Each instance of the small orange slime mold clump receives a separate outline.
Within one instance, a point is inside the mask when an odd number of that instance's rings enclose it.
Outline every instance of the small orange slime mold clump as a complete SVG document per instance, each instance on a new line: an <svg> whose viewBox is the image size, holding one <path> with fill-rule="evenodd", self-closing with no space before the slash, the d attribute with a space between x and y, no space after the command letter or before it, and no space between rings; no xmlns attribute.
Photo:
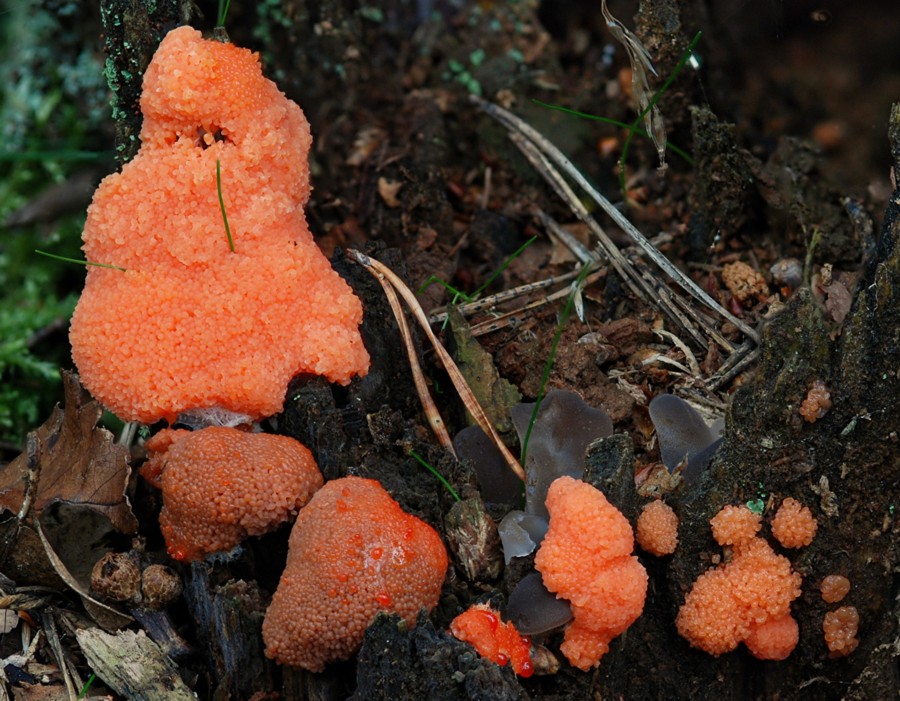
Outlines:
<svg viewBox="0 0 900 701"><path fill-rule="evenodd" d="M792 498L785 498L773 519L771 526L774 537L786 548L798 548L808 546L814 539L817 529L817 522L809 508Z"/></svg>
<svg viewBox="0 0 900 701"><path fill-rule="evenodd" d="M697 578L676 618L677 631L693 646L715 656L734 650L742 641L757 658L769 660L783 660L792 652L799 639L799 629L790 612L790 603L800 595L801 576L792 570L788 560L774 552L765 541L755 535L759 528L759 517L744 506L726 506L711 520L714 536L719 544L733 546L733 558L725 564L709 570Z"/></svg>
<svg viewBox="0 0 900 701"><path fill-rule="evenodd" d="M851 586L849 579L841 575L828 575L822 579L820 586L821 596L826 603L835 603L840 601L849 593Z"/></svg>
<svg viewBox="0 0 900 701"><path fill-rule="evenodd" d="M503 666L509 663L517 675L527 678L533 674L534 667L530 657L531 642L529 637L520 635L514 624L510 622L502 622L498 613L485 604L472 606L453 620L450 625L451 632L456 638L472 645L481 656Z"/></svg>
<svg viewBox="0 0 900 701"><path fill-rule="evenodd" d="M248 536L262 535L292 518L322 485L323 479L309 450L292 438L260 433L246 433L233 428L211 427L196 432L165 429L146 442L149 458L140 471L143 477L162 490L164 503L160 518L160 526L170 555L176 560L191 561L213 552L230 550Z"/></svg>
<svg viewBox="0 0 900 701"><path fill-rule="evenodd" d="M446 550L436 531L421 520L404 512L377 481L354 476L329 481L299 513L290 537L287 564L264 621L263 632L267 656L278 662L316 672L321 671L327 662L349 658L360 647L366 629L379 611L396 613L412 626L420 609L430 610L437 604L448 564Z"/></svg>
<svg viewBox="0 0 900 701"><path fill-rule="evenodd" d="M832 658L846 656L852 653L858 646L859 640L855 637L858 631L859 617L857 609L852 606L842 606L834 611L826 613L823 620L823 633Z"/></svg>
<svg viewBox="0 0 900 701"><path fill-rule="evenodd" d="M104 179L95 193L83 232L87 260L122 267L125 271L89 266L84 292L73 315L70 337L75 362L86 389L122 419L151 423L163 418L171 422L180 412L218 408L256 419L280 412L289 379L300 373L318 374L341 384L367 372L369 360L358 330L363 315L360 302L315 245L302 210L310 194L308 155L312 137L302 110L262 75L258 55L229 43L205 40L191 27L179 27L165 37L146 70L141 101L144 118L140 151L120 172ZM234 249L230 247L218 196L217 167Z"/></svg>
<svg viewBox="0 0 900 701"><path fill-rule="evenodd" d="M550 515L549 529L536 555L535 564L547 589L570 602L574 619L565 630L564 641L560 649L572 665L585 671L598 665L613 639L623 633L642 613L646 594L648 578L644 568L633 554L634 540L630 523L606 498L603 493L583 481L564 476L557 479L550 486L546 502Z"/></svg>
<svg viewBox="0 0 900 701"><path fill-rule="evenodd" d="M639 546L645 551L653 555L660 556L673 554L677 546L677 540L678 518L670 506L659 500L655 500L644 506L636 524L636 536Z"/></svg>

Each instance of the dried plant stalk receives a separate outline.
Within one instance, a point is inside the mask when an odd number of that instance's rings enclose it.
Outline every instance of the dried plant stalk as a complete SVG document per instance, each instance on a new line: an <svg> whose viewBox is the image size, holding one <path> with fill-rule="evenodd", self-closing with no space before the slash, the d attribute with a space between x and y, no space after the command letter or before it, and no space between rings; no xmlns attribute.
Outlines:
<svg viewBox="0 0 900 701"><path fill-rule="evenodd" d="M486 434L490 437L500 451L508 465L521 480L525 481L525 472L519 462L502 441L452 358L431 330L430 324L427 316L413 293L397 275L386 266L375 259L353 249L348 249L347 253L377 278L393 288L403 299L431 343L468 411Z"/></svg>

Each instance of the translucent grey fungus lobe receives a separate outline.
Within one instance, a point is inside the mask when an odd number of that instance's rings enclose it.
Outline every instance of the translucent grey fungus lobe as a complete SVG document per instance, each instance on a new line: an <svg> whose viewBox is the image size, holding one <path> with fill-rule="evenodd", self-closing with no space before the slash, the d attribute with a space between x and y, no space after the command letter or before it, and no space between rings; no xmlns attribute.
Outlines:
<svg viewBox="0 0 900 701"><path fill-rule="evenodd" d="M522 635L538 635L564 626L572 620L571 606L567 600L558 598L544 586L540 573L533 572L522 579L509 597L506 614L508 619L512 621Z"/></svg>
<svg viewBox="0 0 900 701"><path fill-rule="evenodd" d="M706 468L721 444L722 425L719 421L711 427L707 425L701 416L688 402L672 394L660 394L649 403L649 414L657 433L662 461L670 472L686 460L682 474L686 480L697 476Z"/></svg>
<svg viewBox="0 0 900 701"><path fill-rule="evenodd" d="M505 514L498 527L498 531L504 553L504 557L507 564L515 557L525 557L535 550L540 544L549 527L549 521L547 516L529 514L520 510L515 510Z"/></svg>
<svg viewBox="0 0 900 701"><path fill-rule="evenodd" d="M549 517L545 502L550 484L561 475L569 475L580 479L583 474L586 449L592 441L612 434L612 422L604 411L588 406L576 392L553 390L542 401L529 441L526 462L526 509L511 511L502 519L498 528L507 564L514 557L526 557L538 547L547 530ZM497 449L479 427L470 427L460 431L454 439L454 446L459 457L473 462L485 501L510 505L518 503L522 485L508 467ZM512 409L512 420L523 444L535 404L517 404Z"/></svg>
<svg viewBox="0 0 900 701"><path fill-rule="evenodd" d="M514 474L493 442L479 426L469 426L457 433L453 440L453 445L459 459L472 461L477 475L482 497L485 502L500 504L513 505L519 502L522 485L518 477Z"/></svg>
<svg viewBox="0 0 900 701"><path fill-rule="evenodd" d="M588 445L596 439L611 435L613 430L612 421L604 411L587 405L576 392L561 390L552 390L543 398L528 442L525 468L526 472L526 509L528 513L548 517L545 501L550 484L559 477L565 475L580 479L583 474L585 456ZM524 445L535 404L517 404L511 409L512 419L522 444Z"/></svg>

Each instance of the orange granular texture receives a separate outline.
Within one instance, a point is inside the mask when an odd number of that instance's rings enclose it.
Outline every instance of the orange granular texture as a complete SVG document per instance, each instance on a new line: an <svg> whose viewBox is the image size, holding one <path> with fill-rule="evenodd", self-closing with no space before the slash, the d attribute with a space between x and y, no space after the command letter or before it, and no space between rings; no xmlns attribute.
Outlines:
<svg viewBox="0 0 900 701"><path fill-rule="evenodd" d="M86 388L121 418L151 423L161 418L172 420L181 411L217 407L258 418L280 412L289 380L298 373L315 373L345 385L353 375L367 372L369 361L358 330L363 315L360 302L319 251L308 229L303 209L310 192L307 158L312 138L303 112L263 76L257 55L228 43L205 40L190 27L180 27L167 34L146 71L141 104L144 117L139 154L118 173L106 177L95 193L84 230L84 250L88 260L123 267L127 272L89 266L84 292L73 315L70 337L75 362ZM217 160L221 167L221 185L235 250L230 251L217 192Z"/></svg>
<svg viewBox="0 0 900 701"><path fill-rule="evenodd" d="M678 519L671 507L661 501L657 500L649 503L644 506L636 524L636 536L639 546L648 553L659 556L672 554L677 546L677 539Z"/></svg>
<svg viewBox="0 0 900 701"><path fill-rule="evenodd" d="M349 658L361 645L365 631L379 611L395 612L412 626L420 609L436 607L448 564L446 550L436 531L423 521L404 512L376 480L348 477L328 482L301 511L291 533L287 564L262 626L267 656L281 663L320 672L327 662Z"/></svg>
<svg viewBox="0 0 900 701"><path fill-rule="evenodd" d="M761 517L744 505L727 505L710 521L714 538L722 546L730 545L737 546L748 544L756 537L761 525Z"/></svg>
<svg viewBox="0 0 900 701"><path fill-rule="evenodd" d="M824 577L820 585L821 596L826 603L835 603L840 601L849 593L851 586L849 579L841 575L829 575Z"/></svg>
<svg viewBox="0 0 900 701"><path fill-rule="evenodd" d="M535 567L540 572L547 589L570 602L574 618L567 628L561 650L571 664L583 670L598 666L602 657L609 649L610 641L625 631L643 611L648 579L646 572L632 552L634 546L632 529L627 519L595 487L570 477L560 477L551 484L546 501L550 516L549 528L535 559Z"/></svg>
<svg viewBox="0 0 900 701"><path fill-rule="evenodd" d="M817 522L809 508L792 498L785 498L773 519L771 526L774 537L786 548L797 548L808 546L814 539L817 529Z"/></svg>
<svg viewBox="0 0 900 701"><path fill-rule="evenodd" d="M776 653L786 658L793 649L785 632L790 624L784 620L776 627L775 622L790 615L790 603L800 595L801 576L791 570L790 561L776 554L764 540L753 537L749 541L742 539L735 547L732 561L703 573L695 582L676 618L676 626L680 634L693 646L715 656L734 650L739 644L753 637L748 646L753 654L771 655ZM763 655L762 659L777 659ZM732 517L734 510L728 510Z"/></svg>
<svg viewBox="0 0 900 701"><path fill-rule="evenodd" d="M309 450L292 438L260 433L246 433L233 428L211 427L194 432L182 430L163 430L145 443L150 458L141 469L141 474L162 490L164 504L160 516L160 525L169 553L174 559L188 561L200 558L209 553L231 549L248 536L266 533L292 518L322 484L322 477Z"/></svg>
<svg viewBox="0 0 900 701"><path fill-rule="evenodd" d="M480 655L502 666L509 662L517 675L529 678L535 670L530 657L531 638L520 635L513 623L501 621L498 613L485 604L471 606L468 610L457 616L450 624L450 631L456 638L472 645Z"/></svg>
<svg viewBox="0 0 900 701"><path fill-rule="evenodd" d="M855 637L858 631L859 615L855 607L851 606L842 606L836 610L825 614L823 621L823 631L826 644L829 649L831 657L847 656L857 648L859 640Z"/></svg>
<svg viewBox="0 0 900 701"><path fill-rule="evenodd" d="M744 640L744 644L757 659L776 661L785 660L795 648L799 640L799 627L792 615L788 614L780 618L770 619L759 625L751 625L750 635Z"/></svg>

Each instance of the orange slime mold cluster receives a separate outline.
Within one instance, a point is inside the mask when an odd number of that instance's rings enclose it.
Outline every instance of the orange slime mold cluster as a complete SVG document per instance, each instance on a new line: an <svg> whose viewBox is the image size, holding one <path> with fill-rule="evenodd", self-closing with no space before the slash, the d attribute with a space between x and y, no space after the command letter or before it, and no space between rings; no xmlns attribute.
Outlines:
<svg viewBox="0 0 900 701"><path fill-rule="evenodd" d="M502 666L510 663L517 676L528 677L534 673L534 667L530 657L531 642L529 637L520 635L514 624L510 622L502 622L498 613L485 604L472 606L453 620L450 625L450 631L456 638L472 645L480 655Z"/></svg>
<svg viewBox="0 0 900 701"><path fill-rule="evenodd" d="M832 658L846 656L852 653L858 646L859 640L855 637L858 631L859 617L857 609L852 606L842 606L834 611L826 613L823 620L823 633Z"/></svg>
<svg viewBox="0 0 900 701"><path fill-rule="evenodd" d="M233 428L212 427L196 432L165 429L145 443L150 457L140 473L163 492L164 505L160 517L160 525L170 554L175 560L190 561L213 552L229 550L239 544L246 536L266 533L292 518L322 484L323 479L309 450L292 438L260 433L246 433Z"/></svg>
<svg viewBox="0 0 900 701"><path fill-rule="evenodd" d="M792 498L784 499L773 520L771 526L774 537L786 548L798 548L808 546L814 539L817 529L817 522L809 508Z"/></svg>
<svg viewBox="0 0 900 701"><path fill-rule="evenodd" d="M850 580L842 575L828 575L822 579L820 586L821 596L826 603L835 603L841 601L849 593L851 586Z"/></svg>
<svg viewBox="0 0 900 701"><path fill-rule="evenodd" d="M624 632L643 612L648 580L646 572L632 552L634 545L633 533L629 522L606 498L603 493L585 482L564 476L551 483L546 502L550 515L549 528L534 561L547 589L570 602L574 618L567 628L561 650L572 665L583 670L598 666L612 639Z"/></svg>
<svg viewBox="0 0 900 701"><path fill-rule="evenodd" d="M179 27L164 38L145 73L141 104L144 117L139 154L117 174L107 176L96 191L83 234L87 260L122 267L125 271L89 266L85 288L72 319L70 338L75 362L85 385L94 396L122 418L150 423L162 418L172 421L182 411L216 407L257 418L280 412L289 379L300 373L315 373L341 383L367 371L369 360L357 328L363 318L360 302L319 251L308 229L303 209L310 192L307 158L312 138L303 112L263 76L257 55L228 43L205 40L190 27ZM221 186L235 247L230 251L217 191L217 162L221 167Z"/></svg>
<svg viewBox="0 0 900 701"><path fill-rule="evenodd" d="M448 564L446 550L436 531L418 518L404 512L377 481L352 476L329 481L300 512L290 536L287 564L262 627L267 656L281 663L320 672L327 662L349 658L361 645L365 631L379 611L397 613L412 626L420 609L432 609L437 603Z"/></svg>
<svg viewBox="0 0 900 701"><path fill-rule="evenodd" d="M792 652L799 639L799 629L790 612L790 603L800 595L801 576L793 571L787 559L775 553L765 541L755 535L759 528L759 517L744 506L727 506L711 521L714 535L719 545L733 545L733 558L726 564L707 571L696 580L676 618L678 632L692 645L716 656L734 650L742 641L757 658L769 660L783 660Z"/></svg>
<svg viewBox="0 0 900 701"><path fill-rule="evenodd" d="M639 546L645 551L653 555L660 556L673 554L677 546L677 531L679 522L677 516L670 506L659 500L655 500L644 506L636 524L636 536Z"/></svg>

